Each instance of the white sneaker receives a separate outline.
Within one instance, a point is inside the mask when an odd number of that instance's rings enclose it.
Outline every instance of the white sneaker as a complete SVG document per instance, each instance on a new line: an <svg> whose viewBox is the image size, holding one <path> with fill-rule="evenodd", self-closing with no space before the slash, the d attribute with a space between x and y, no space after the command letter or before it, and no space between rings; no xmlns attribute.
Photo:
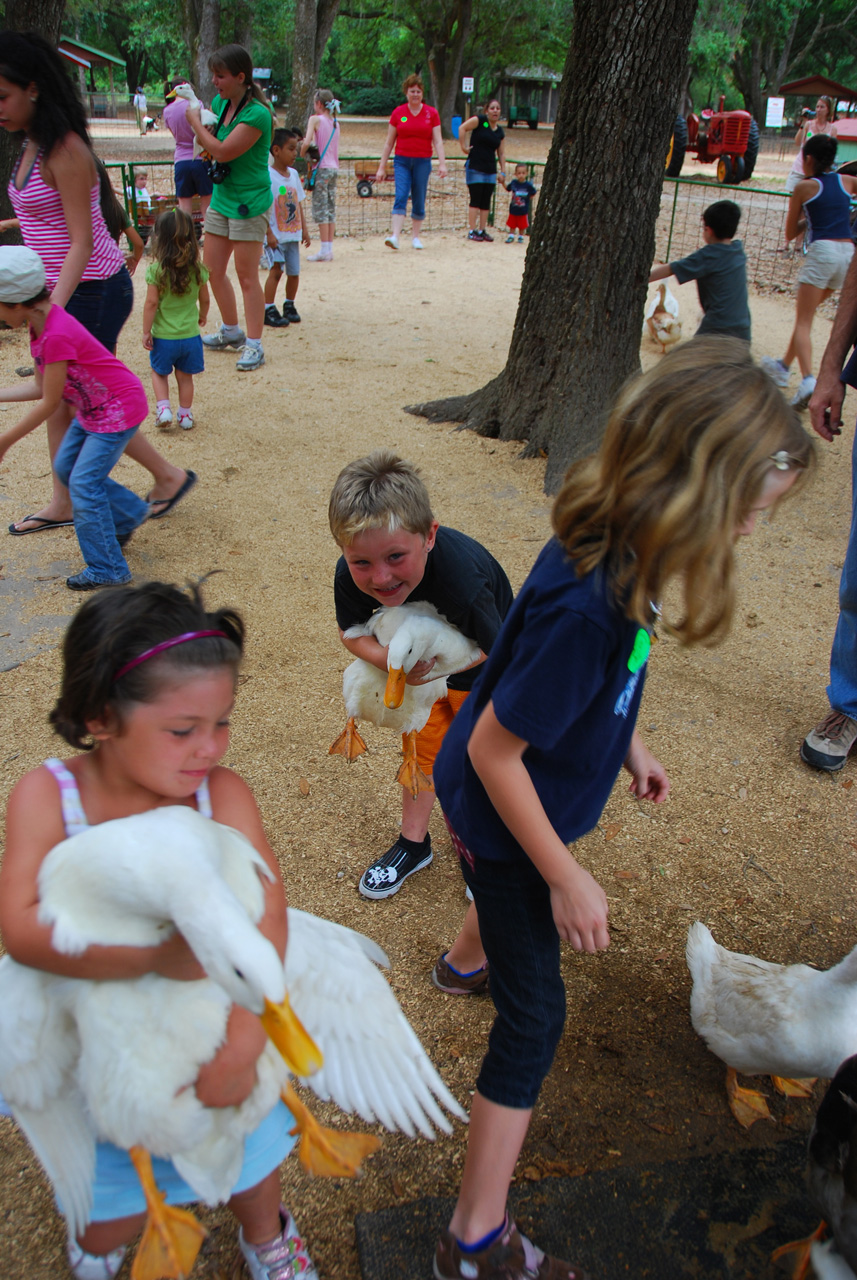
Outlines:
<svg viewBox="0 0 857 1280"><path fill-rule="evenodd" d="M332 261L332 254L328 254L320 250L314 254L307 256L306 261L311 262Z"/></svg>
<svg viewBox="0 0 857 1280"><path fill-rule="evenodd" d="M318 1280L317 1272L298 1233L294 1219L285 1206L280 1205L281 1234L267 1245L255 1246L246 1243L243 1234L243 1229L239 1229L239 1246L252 1280Z"/></svg>
<svg viewBox="0 0 857 1280"><path fill-rule="evenodd" d="M125 1247L121 1247L103 1256L92 1255L84 1251L74 1239L69 1238L67 1248L67 1254L70 1269L76 1280L113 1280L121 1268L126 1252Z"/></svg>
<svg viewBox="0 0 857 1280"><path fill-rule="evenodd" d="M194 420L192 412L188 411L185 412L179 411L177 419L177 423L180 428L184 430L191 430L194 426Z"/></svg>
<svg viewBox="0 0 857 1280"><path fill-rule="evenodd" d="M156 412L155 425L160 428L166 427L173 422L173 415L170 406L164 406Z"/></svg>
<svg viewBox="0 0 857 1280"><path fill-rule="evenodd" d="M397 250L399 249L399 241L398 236L392 234L385 238L384 244L392 249Z"/></svg>
<svg viewBox="0 0 857 1280"><path fill-rule="evenodd" d="M803 410L807 408L814 392L816 385L816 380L811 374L802 379L797 392L791 401L790 404L798 410Z"/></svg>
<svg viewBox="0 0 857 1280"><path fill-rule="evenodd" d="M780 359L768 356L763 356L760 361L760 366L775 383L778 387L784 387L788 385L790 374L789 370Z"/></svg>
<svg viewBox="0 0 857 1280"><path fill-rule="evenodd" d="M252 346L248 344L244 346L239 359L236 363L236 370L241 371L253 371L259 369L265 362L265 358L263 350L260 346Z"/></svg>
<svg viewBox="0 0 857 1280"><path fill-rule="evenodd" d="M424 246L419 238L414 237L412 241L412 247L416 250L423 250Z"/></svg>

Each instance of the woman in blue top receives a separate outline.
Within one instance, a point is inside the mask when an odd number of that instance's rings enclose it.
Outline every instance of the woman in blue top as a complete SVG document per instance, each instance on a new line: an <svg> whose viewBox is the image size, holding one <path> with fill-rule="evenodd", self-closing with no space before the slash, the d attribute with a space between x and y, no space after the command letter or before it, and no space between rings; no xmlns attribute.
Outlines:
<svg viewBox="0 0 857 1280"><path fill-rule="evenodd" d="M210 272L210 285L221 314L221 328L214 334L203 337L203 344L210 350L242 349L236 368L241 371L258 369L264 362L262 340L265 302L258 267L268 227L268 214L272 201L268 161L273 125L272 111L259 87L254 84L252 58L240 45L229 45L217 50L208 60L218 95L211 104L219 120L212 131L201 123L199 106L188 108L186 118L202 147L212 156L213 196L205 217L204 263ZM232 255L244 301L246 333L240 328L234 290L226 272Z"/></svg>
<svg viewBox="0 0 857 1280"><path fill-rule="evenodd" d="M670 790L666 773L635 730L657 600L676 578L681 612L670 628L684 644L713 643L727 631L733 608L734 543L752 530L757 513L776 504L813 463L813 443L770 379L750 361L745 342L720 336L693 339L625 389L611 413L600 452L571 468L553 510L554 539L544 548L502 627L475 687L448 731L434 768L435 787L476 906L496 1013L474 1095L462 1185L449 1230L441 1232L433 1264L436 1280L502 1275L508 1280L575 1280L583 1271L545 1255L520 1234L505 1210L508 1188L542 1081L549 1070L565 1021L565 993L560 970L560 939L587 953L608 947L607 896L566 846L594 827L623 764L637 798L661 802ZM460 938L444 959L465 978L485 962L482 954L467 954Z"/></svg>
<svg viewBox="0 0 857 1280"><path fill-rule="evenodd" d="M843 284L854 250L850 221L851 196L857 195L857 178L832 172L837 149L836 138L823 134L814 134L804 145L803 154L805 178L796 185L791 195L786 222L786 236L791 240L800 234L804 217L810 245L798 276L795 325L783 359L763 357L760 364L779 386L785 387L789 380L789 365L797 357L802 382L791 402L798 409L806 409L814 391L816 380L812 373L811 329L815 313L819 305Z"/></svg>

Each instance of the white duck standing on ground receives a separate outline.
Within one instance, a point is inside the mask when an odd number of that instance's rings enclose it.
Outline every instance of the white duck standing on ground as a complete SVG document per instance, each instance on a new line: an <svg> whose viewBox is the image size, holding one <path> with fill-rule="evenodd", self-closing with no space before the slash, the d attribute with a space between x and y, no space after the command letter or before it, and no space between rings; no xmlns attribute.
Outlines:
<svg viewBox="0 0 857 1280"><path fill-rule="evenodd" d="M707 927L698 921L689 929L686 956L693 983L690 1012L693 1026L710 1048L727 1066L727 1091L733 1113L745 1128L760 1118L771 1118L763 1095L737 1085L736 1073L771 1076L777 1089L792 1096L808 1097L815 1077L831 1078L845 1058L857 1052L857 948L831 969L823 972L802 964L785 966L729 951L716 943Z"/></svg>
<svg viewBox="0 0 857 1280"><path fill-rule="evenodd" d="M664 280L659 285L654 296L647 306L645 314L646 325L653 340L661 346L661 353L665 354L667 347L676 343L680 340L682 332L678 301L669 289Z"/></svg>
<svg viewBox="0 0 857 1280"><path fill-rule="evenodd" d="M355 659L346 669L343 676L343 693L348 718L345 730L330 747L329 754L343 754L349 764L368 748L356 728L357 720L367 720L379 727L396 730L403 735L403 761L396 780L410 790L414 799L432 785L417 764L416 735L425 726L435 702L447 693L446 677L472 666L481 656L481 648L452 625L429 602L415 602L394 607L378 609L366 623L351 627L344 634L348 639L371 634L387 652L387 674L363 659ZM433 660L434 666L420 685L407 684L407 677L417 662Z"/></svg>
<svg viewBox="0 0 857 1280"><path fill-rule="evenodd" d="M79 1235L89 1220L96 1141L107 1140L130 1151L144 1188L150 1218L131 1275L188 1275L205 1232L188 1213L163 1205L153 1181L149 1153L170 1158L186 1181L210 1205L227 1199L242 1164L244 1140L282 1095L298 1121L301 1161L314 1172L350 1177L379 1140L372 1135L322 1131L292 1090L288 1076L307 1077L317 1095L393 1130L433 1137L432 1123L447 1133L452 1129L436 1100L461 1119L464 1114L429 1061L376 965L389 962L373 941L328 921L289 908L286 966L254 925L264 911L261 879L272 875L246 837L181 805L96 825L53 848L39 872L40 919L52 926L55 949L77 955L93 944L152 946L179 930L209 976L198 982L174 982L151 973L133 981L77 981L19 965L7 957L0 961L0 1088L53 1184L71 1232ZM224 1039L228 1011L234 1001L260 1015L270 1039L257 1064L257 1086L239 1107L205 1108L191 1086ZM153 1269L152 1257L169 1258L171 1270Z"/></svg>

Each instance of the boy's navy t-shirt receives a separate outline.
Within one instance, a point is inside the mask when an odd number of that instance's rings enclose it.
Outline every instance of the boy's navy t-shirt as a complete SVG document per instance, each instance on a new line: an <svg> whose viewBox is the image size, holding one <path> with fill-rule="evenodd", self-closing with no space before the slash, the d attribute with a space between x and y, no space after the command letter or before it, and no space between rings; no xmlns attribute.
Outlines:
<svg viewBox="0 0 857 1280"><path fill-rule="evenodd" d="M428 554L423 578L408 597L408 601L426 601L435 606L442 615L487 654L496 640L502 622L512 605L513 593L505 571L483 546L471 537L451 528L439 526L434 546ZM334 596L337 624L342 630L366 622L380 606L375 598L361 591L353 581L344 557L340 557L335 569ZM481 666L447 677L448 688L469 692Z"/></svg>
<svg viewBox="0 0 857 1280"><path fill-rule="evenodd" d="M580 578L556 538L545 546L513 605L472 694L453 719L433 768L433 781L445 816L460 839L477 857L508 861L525 854L497 814L468 757L467 747L474 725L490 699L500 724L529 744L522 757L546 813L562 842L574 841L595 827L629 749L643 687L650 634L636 622L629 620L616 604L600 569Z"/></svg>
<svg viewBox="0 0 857 1280"><path fill-rule="evenodd" d="M746 258L741 240L732 240L729 244L713 243L705 245L687 257L670 263L670 269L681 284L696 278L700 304L705 312L696 334L725 334L751 341L751 319L748 298L746 271Z"/></svg>
<svg viewBox="0 0 857 1280"><path fill-rule="evenodd" d="M514 178L506 186L511 196L509 208L509 214L516 216L525 216L529 217L532 197L536 194L537 188L529 181L522 181Z"/></svg>

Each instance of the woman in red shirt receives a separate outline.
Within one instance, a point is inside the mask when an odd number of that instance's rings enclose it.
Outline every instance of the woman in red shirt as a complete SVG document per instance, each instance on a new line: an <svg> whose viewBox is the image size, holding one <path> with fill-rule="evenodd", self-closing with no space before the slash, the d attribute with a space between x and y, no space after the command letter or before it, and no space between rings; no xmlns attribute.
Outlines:
<svg viewBox="0 0 857 1280"><path fill-rule="evenodd" d="M392 216L392 231L384 243L398 251L400 234L406 217L408 196L411 200L413 248L423 249L419 235L425 215L425 198L431 167L432 148L436 152L439 162L438 175L445 179L447 172L439 113L423 101L424 87L420 77L414 73L403 82L403 91L407 100L392 113L385 143L375 180L380 182L386 175L386 163L394 146L395 199Z"/></svg>

